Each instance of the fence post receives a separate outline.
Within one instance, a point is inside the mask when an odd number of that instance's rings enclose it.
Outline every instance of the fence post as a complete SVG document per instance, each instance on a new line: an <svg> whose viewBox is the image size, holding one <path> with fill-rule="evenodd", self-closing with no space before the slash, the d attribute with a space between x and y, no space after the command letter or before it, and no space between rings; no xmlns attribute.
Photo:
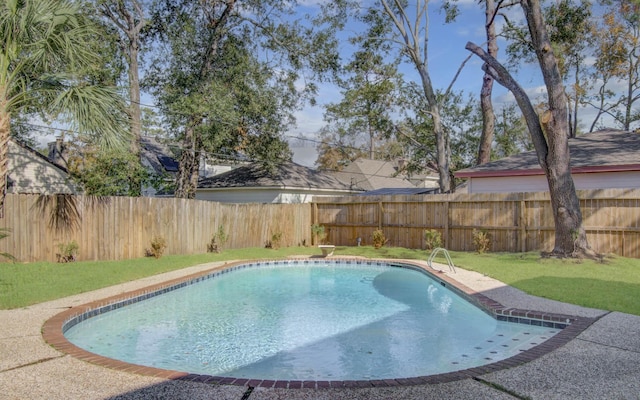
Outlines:
<svg viewBox="0 0 640 400"><path fill-rule="evenodd" d="M316 202L312 202L311 205L311 214L312 212L311 218L312 226L318 224L318 206ZM316 243L316 238L314 232L311 232L311 244L313 245L317 245L320 243ZM308 228L311 229L311 227Z"/></svg>
<svg viewBox="0 0 640 400"><path fill-rule="evenodd" d="M448 195L445 201L445 216L444 237L444 244L445 248L449 248L450 239L449 235L450 215L450 203L451 199Z"/></svg>
<svg viewBox="0 0 640 400"><path fill-rule="evenodd" d="M527 237L526 216L526 203L524 199L521 199L519 206L520 207L519 214L519 219L518 223L519 227L519 234L520 252L526 252L527 250L526 235Z"/></svg>

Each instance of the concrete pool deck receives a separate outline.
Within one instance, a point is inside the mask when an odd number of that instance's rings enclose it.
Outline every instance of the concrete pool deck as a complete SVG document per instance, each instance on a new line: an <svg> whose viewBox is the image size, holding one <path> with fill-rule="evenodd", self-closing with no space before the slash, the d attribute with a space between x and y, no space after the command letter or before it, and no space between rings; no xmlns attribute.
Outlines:
<svg viewBox="0 0 640 400"><path fill-rule="evenodd" d="M94 365L55 350L43 340L41 329L46 320L69 308L214 268L222 263L213 263L193 267L15 310L0 310L0 399L236 399L240 400L271 399L501 399L640 399L640 316L584 308L531 296L480 274L458 268L456 273L445 273L448 277L508 307L571 315L597 319L594 323L567 344L526 364L446 383L385 387L320 389L285 389L211 384L144 376ZM447 268L433 264L438 270Z"/></svg>

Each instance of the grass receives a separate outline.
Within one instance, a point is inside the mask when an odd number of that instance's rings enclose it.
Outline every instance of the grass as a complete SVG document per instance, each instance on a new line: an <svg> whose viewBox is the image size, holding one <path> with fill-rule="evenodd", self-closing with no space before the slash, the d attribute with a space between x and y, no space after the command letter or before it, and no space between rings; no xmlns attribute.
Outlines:
<svg viewBox="0 0 640 400"><path fill-rule="evenodd" d="M637 297L640 292L640 259L635 259L612 256L606 258L604 263L587 260L573 260L541 259L539 253L509 253L489 254L457 253L452 254L455 263L463 268L479 272L536 296L603 310L616 311L640 315L640 302Z"/></svg>
<svg viewBox="0 0 640 400"><path fill-rule="evenodd" d="M588 261L541 259L538 253L491 253L481 254L462 252L450 252L456 267L476 271L499 280L533 295L588 307L640 315L640 302L636 299L640 290L640 260L617 257L609 257L604 264ZM228 260L281 258L293 255L320 254L317 248L291 247L276 250L260 248L226 250L218 254L211 253L181 256L165 256L159 259L148 258L120 261L86 261L62 264L45 262L24 264L0 263L0 309L13 309L117 284L202 263ZM397 258L426 260L428 253L424 251L400 248L386 247L376 250L371 247L344 247L338 246L334 255L352 255L373 258ZM444 262L443 258L436 258L437 262Z"/></svg>

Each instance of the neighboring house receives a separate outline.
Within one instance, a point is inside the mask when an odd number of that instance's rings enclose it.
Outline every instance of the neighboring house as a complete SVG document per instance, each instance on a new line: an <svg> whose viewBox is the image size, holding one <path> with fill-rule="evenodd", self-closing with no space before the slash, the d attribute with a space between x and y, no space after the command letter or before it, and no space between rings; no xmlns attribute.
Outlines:
<svg viewBox="0 0 640 400"><path fill-rule="evenodd" d="M162 178L167 188L172 188L175 181L178 170L179 164L169 146L163 143L156 138L148 136L141 136L141 163L150 173ZM199 177L208 177L223 173L231 170L234 166L230 163L218 163L212 164L204 157L200 160ZM146 187L142 190L143 196L154 197L174 197L173 189L162 189L159 191L152 187Z"/></svg>
<svg viewBox="0 0 640 400"><path fill-rule="evenodd" d="M81 193L81 189L72 182L66 169L59 165L55 164L45 156L28 146L15 139L10 139L8 143L8 152L7 156L8 162L8 170L7 193L36 194L77 194Z"/></svg>
<svg viewBox="0 0 640 400"><path fill-rule="evenodd" d="M340 171L331 173L339 180L353 188L368 191L384 189L392 189L438 188L438 178L431 175L423 177L419 179L408 179L402 171L403 167L402 162L394 163L387 161L364 159L358 159L351 163Z"/></svg>
<svg viewBox="0 0 640 400"><path fill-rule="evenodd" d="M178 169L178 163L174 158L168 146L165 145L153 137L146 136L142 136L140 142L140 153L142 166L147 169L147 172L161 178L167 188L172 188ZM173 189L157 189L150 186L142 187L142 195L146 197L173 197Z"/></svg>
<svg viewBox="0 0 640 400"><path fill-rule="evenodd" d="M310 202L314 196L337 196L354 194L360 192L349 187L332 176L292 162L285 162L277 167L274 173L270 174L258 163L242 166L228 172L211 177L200 179L196 193L196 199L230 203L303 203Z"/></svg>
<svg viewBox="0 0 640 400"><path fill-rule="evenodd" d="M603 130L596 132L584 134L569 140L571 173L577 190L617 188L640 188L640 133L614 130ZM530 151L471 168L455 172L455 177L467 179L468 193L526 192L548 191L548 185L545 174L539 164L535 151Z"/></svg>

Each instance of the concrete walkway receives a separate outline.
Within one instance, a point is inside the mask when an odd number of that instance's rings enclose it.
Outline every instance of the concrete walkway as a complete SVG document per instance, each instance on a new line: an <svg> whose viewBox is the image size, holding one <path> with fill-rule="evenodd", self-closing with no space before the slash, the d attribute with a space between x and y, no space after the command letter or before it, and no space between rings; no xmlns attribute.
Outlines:
<svg viewBox="0 0 640 400"><path fill-rule="evenodd" d="M512 368L450 383L383 388L299 389L273 389L220 385L181 381L171 381L99 367L56 351L45 343L41 335L41 327L46 320L68 308L212 268L218 264L207 264L143 279L128 283L15 310L0 310L0 399L226 399L243 400L274 399L499 399L627 399L640 400L640 317L626 314L584 308L534 297L479 274L458 269L456 273L446 273L452 278L509 307L588 317L599 319L576 338L564 346L529 363Z"/></svg>

